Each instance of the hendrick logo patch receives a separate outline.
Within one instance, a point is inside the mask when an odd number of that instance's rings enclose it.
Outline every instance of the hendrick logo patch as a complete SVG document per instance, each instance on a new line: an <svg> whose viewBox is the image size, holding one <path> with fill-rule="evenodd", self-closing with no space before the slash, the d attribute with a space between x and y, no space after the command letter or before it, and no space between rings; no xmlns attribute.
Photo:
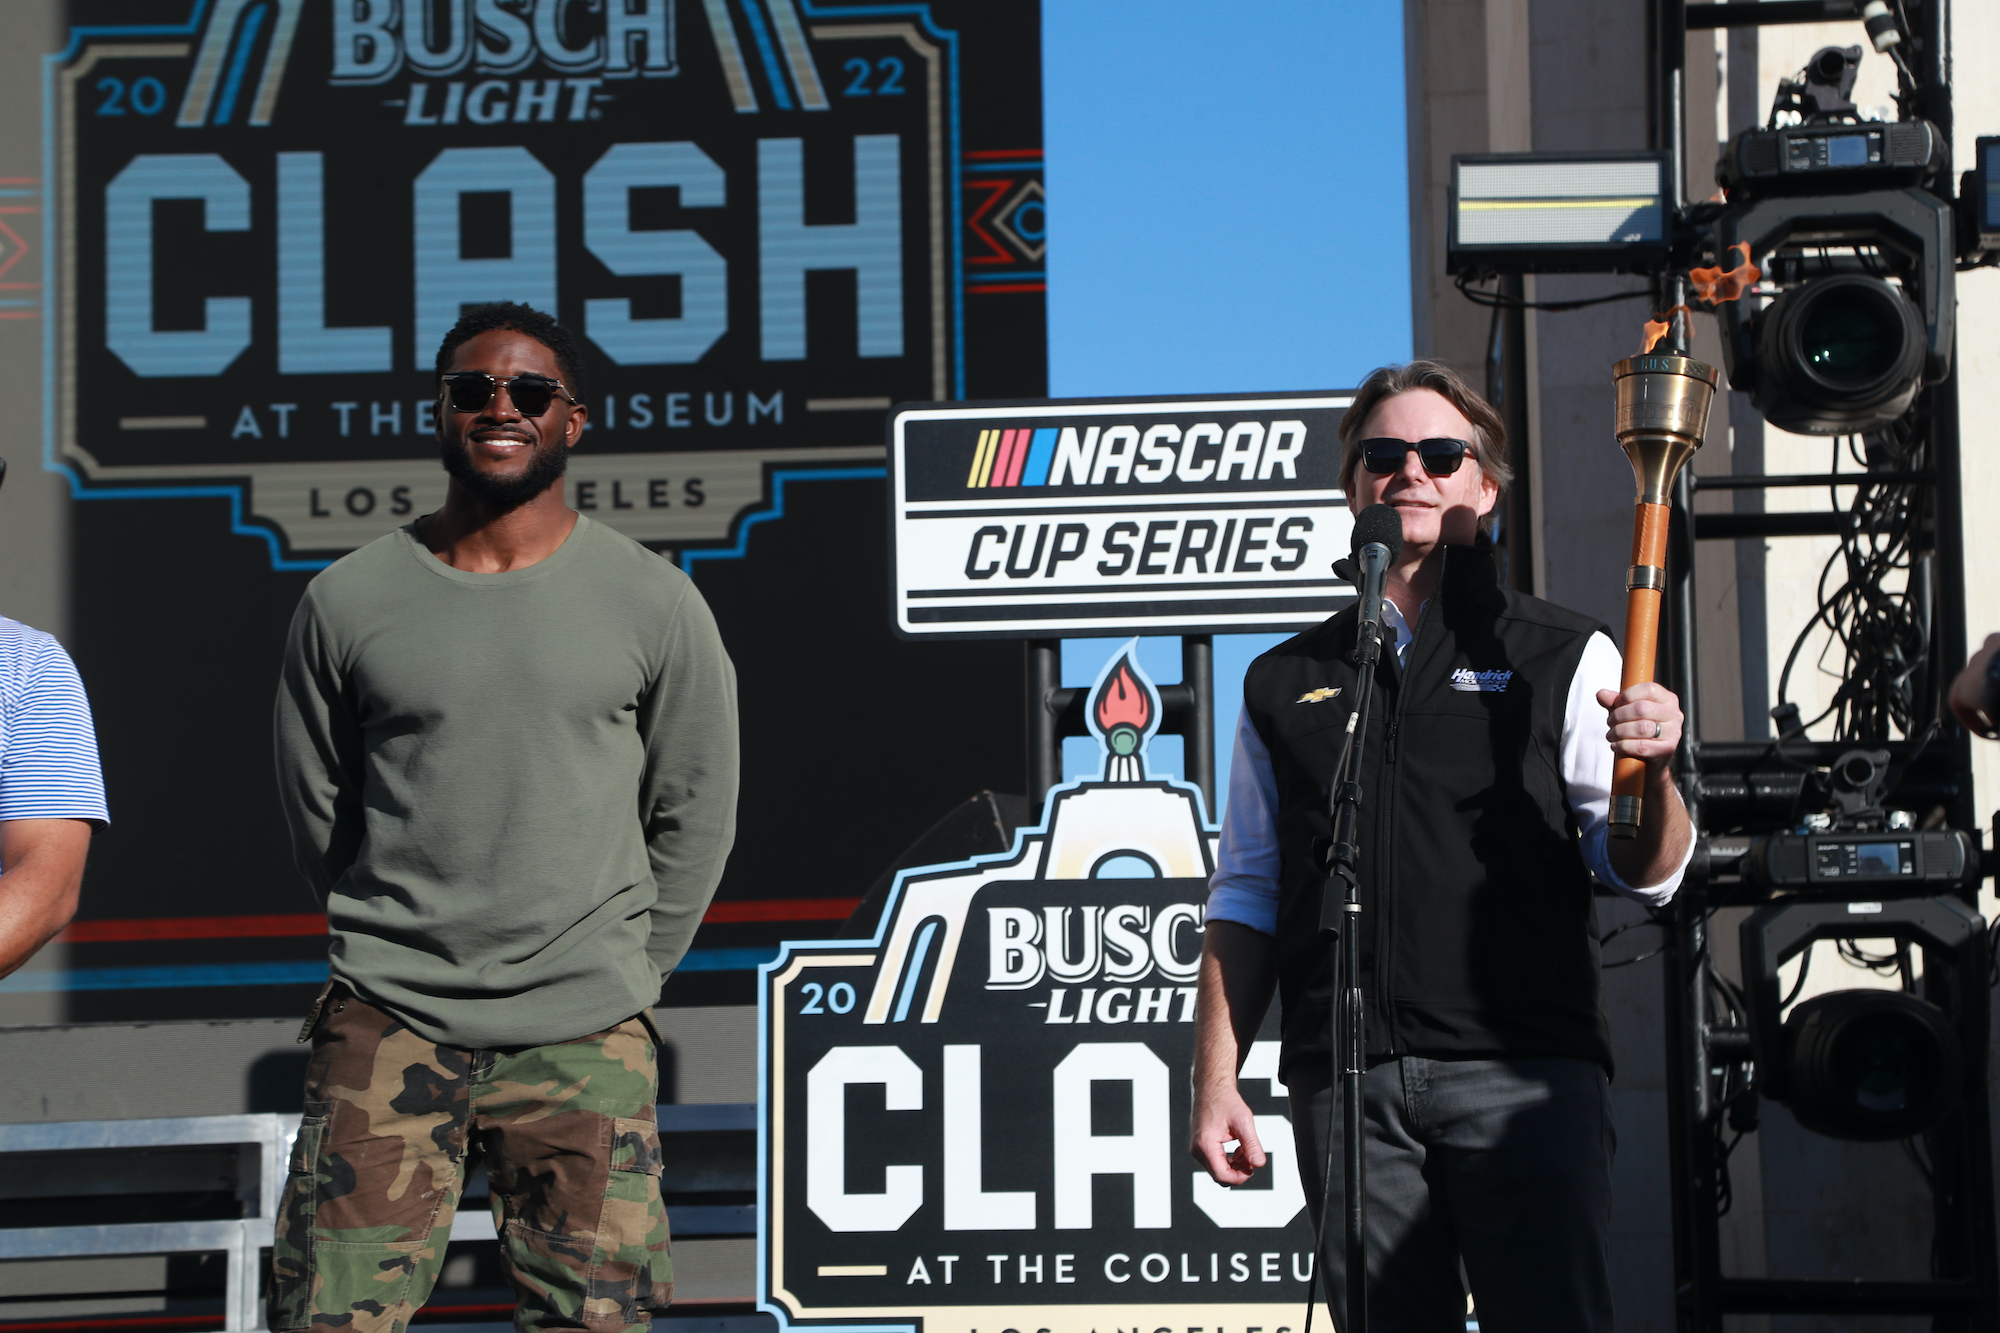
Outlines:
<svg viewBox="0 0 2000 1333"><path fill-rule="evenodd" d="M1452 674L1449 684L1452 689L1464 692L1503 692L1508 689L1514 673L1510 670L1475 671L1469 668L1457 668Z"/></svg>

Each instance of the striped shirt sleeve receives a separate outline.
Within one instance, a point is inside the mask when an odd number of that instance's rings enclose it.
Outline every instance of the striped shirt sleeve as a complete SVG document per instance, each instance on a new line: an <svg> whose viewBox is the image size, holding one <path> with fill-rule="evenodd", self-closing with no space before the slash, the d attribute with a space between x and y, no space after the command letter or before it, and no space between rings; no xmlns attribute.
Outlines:
<svg viewBox="0 0 2000 1333"><path fill-rule="evenodd" d="M40 818L72 818L109 823L102 777L89 700L71 659L53 637L0 616L0 820Z"/></svg>

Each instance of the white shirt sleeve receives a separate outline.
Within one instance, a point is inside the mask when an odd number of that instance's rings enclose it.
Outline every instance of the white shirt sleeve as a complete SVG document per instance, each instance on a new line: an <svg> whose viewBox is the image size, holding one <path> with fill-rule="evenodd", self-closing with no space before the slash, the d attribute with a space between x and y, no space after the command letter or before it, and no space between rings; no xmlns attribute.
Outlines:
<svg viewBox="0 0 2000 1333"><path fill-rule="evenodd" d="M1623 660L1612 640L1601 631L1590 637L1571 683L1561 746L1561 769L1567 800L1581 832L1581 852L1589 868L1614 891L1651 907L1664 906L1676 893L1693 852L1692 841L1681 863L1667 878L1655 885L1634 887L1623 882L1612 867L1609 854L1608 816L1614 757L1605 738L1609 714L1596 700L1597 690L1619 691Z"/></svg>
<svg viewBox="0 0 2000 1333"><path fill-rule="evenodd" d="M1206 920L1229 920L1269 935L1276 935L1280 857L1275 815L1279 803L1269 753L1246 713L1241 711L1235 737L1226 808L1221 834L1217 868L1211 878Z"/></svg>

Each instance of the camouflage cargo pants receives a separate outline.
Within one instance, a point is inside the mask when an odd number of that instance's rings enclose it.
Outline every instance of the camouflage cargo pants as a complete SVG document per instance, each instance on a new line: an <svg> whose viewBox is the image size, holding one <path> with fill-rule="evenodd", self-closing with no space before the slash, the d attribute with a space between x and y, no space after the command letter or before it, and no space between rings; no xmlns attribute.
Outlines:
<svg viewBox="0 0 2000 1333"><path fill-rule="evenodd" d="M485 1162L505 1266L518 1295L517 1329L643 1330L670 1301L673 1287L655 1111L657 1078L655 1041L643 1017L567 1042L507 1051L457 1049L430 1042L336 983L308 1023L314 1045L306 1080L306 1107L275 1229L271 1329L402 1333L436 1283L470 1160Z"/></svg>

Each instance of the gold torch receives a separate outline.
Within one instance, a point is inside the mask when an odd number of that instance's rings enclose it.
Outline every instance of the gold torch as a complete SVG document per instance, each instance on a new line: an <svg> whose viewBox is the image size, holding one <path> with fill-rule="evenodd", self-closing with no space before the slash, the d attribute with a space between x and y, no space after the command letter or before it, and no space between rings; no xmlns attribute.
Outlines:
<svg viewBox="0 0 2000 1333"><path fill-rule="evenodd" d="M1616 438L1633 465L1637 490L1631 567L1629 571L1622 689L1654 679L1660 611L1664 587L1672 488L1681 469L1700 447L1719 375L1714 368L1680 355L1641 354L1615 364ZM1640 759L1620 757L1615 763L1609 824L1611 836L1634 838L1639 829L1645 765Z"/></svg>

